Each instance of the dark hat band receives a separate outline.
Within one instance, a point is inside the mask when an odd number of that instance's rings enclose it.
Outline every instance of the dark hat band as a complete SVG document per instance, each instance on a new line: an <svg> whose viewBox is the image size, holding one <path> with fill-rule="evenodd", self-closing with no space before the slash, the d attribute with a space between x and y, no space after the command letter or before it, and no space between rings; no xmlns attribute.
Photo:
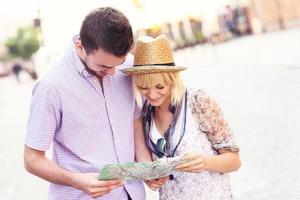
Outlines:
<svg viewBox="0 0 300 200"><path fill-rule="evenodd" d="M175 64L173 61L172 63L168 63L156 64L150 64L138 65L134 65L134 67L143 66L175 66Z"/></svg>

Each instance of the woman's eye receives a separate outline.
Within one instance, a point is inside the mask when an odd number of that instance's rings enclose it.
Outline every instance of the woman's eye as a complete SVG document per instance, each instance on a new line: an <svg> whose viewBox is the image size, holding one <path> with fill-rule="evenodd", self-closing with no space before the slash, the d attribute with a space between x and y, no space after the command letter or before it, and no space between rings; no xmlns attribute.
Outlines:
<svg viewBox="0 0 300 200"><path fill-rule="evenodd" d="M155 87L158 89L164 89L164 86L158 85Z"/></svg>
<svg viewBox="0 0 300 200"><path fill-rule="evenodd" d="M149 89L147 87L143 87L139 86L139 89L144 90Z"/></svg>

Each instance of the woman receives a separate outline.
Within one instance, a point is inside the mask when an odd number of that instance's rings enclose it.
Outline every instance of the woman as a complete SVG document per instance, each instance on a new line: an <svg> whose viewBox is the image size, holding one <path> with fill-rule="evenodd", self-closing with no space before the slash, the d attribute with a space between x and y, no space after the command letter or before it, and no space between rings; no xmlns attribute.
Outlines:
<svg viewBox="0 0 300 200"><path fill-rule="evenodd" d="M228 172L236 171L240 166L239 150L234 140L228 125L220 109L214 100L206 93L202 90L198 90L186 88L180 76L179 72L186 69L185 67L179 67L174 64L171 46L166 36L161 35L156 38L146 37L142 37L137 40L135 51L134 67L122 71L129 75L133 75L133 82L136 100L138 104L142 107L143 121L146 143L149 149L153 154L153 159L164 157L182 156L183 162L176 166L176 171L168 182L161 186L159 182L151 181L147 182L151 189L155 189L160 186L160 199L191 199L220 200L232 199L232 195L229 180Z"/></svg>

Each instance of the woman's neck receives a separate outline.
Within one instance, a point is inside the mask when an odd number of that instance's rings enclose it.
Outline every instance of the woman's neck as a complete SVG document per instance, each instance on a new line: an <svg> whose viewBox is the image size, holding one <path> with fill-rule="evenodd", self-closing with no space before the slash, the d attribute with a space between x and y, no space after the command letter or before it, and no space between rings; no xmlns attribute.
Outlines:
<svg viewBox="0 0 300 200"><path fill-rule="evenodd" d="M155 124L158 131L163 137L165 133L171 126L172 121L174 116L172 112L170 112L169 108L171 104L171 102L170 100L166 100L164 103L159 106L155 107L154 116Z"/></svg>

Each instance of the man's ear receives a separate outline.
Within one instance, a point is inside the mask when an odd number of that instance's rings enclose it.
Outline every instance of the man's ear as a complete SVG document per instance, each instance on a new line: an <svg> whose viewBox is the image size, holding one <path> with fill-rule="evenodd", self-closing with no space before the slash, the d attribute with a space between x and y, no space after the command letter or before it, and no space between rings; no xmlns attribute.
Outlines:
<svg viewBox="0 0 300 200"><path fill-rule="evenodd" d="M81 40L77 39L74 43L76 49L78 54L81 58L85 55L85 50L81 42Z"/></svg>
<svg viewBox="0 0 300 200"><path fill-rule="evenodd" d="M83 48L81 41L82 40L77 39L75 42L75 47L78 49L82 50Z"/></svg>

